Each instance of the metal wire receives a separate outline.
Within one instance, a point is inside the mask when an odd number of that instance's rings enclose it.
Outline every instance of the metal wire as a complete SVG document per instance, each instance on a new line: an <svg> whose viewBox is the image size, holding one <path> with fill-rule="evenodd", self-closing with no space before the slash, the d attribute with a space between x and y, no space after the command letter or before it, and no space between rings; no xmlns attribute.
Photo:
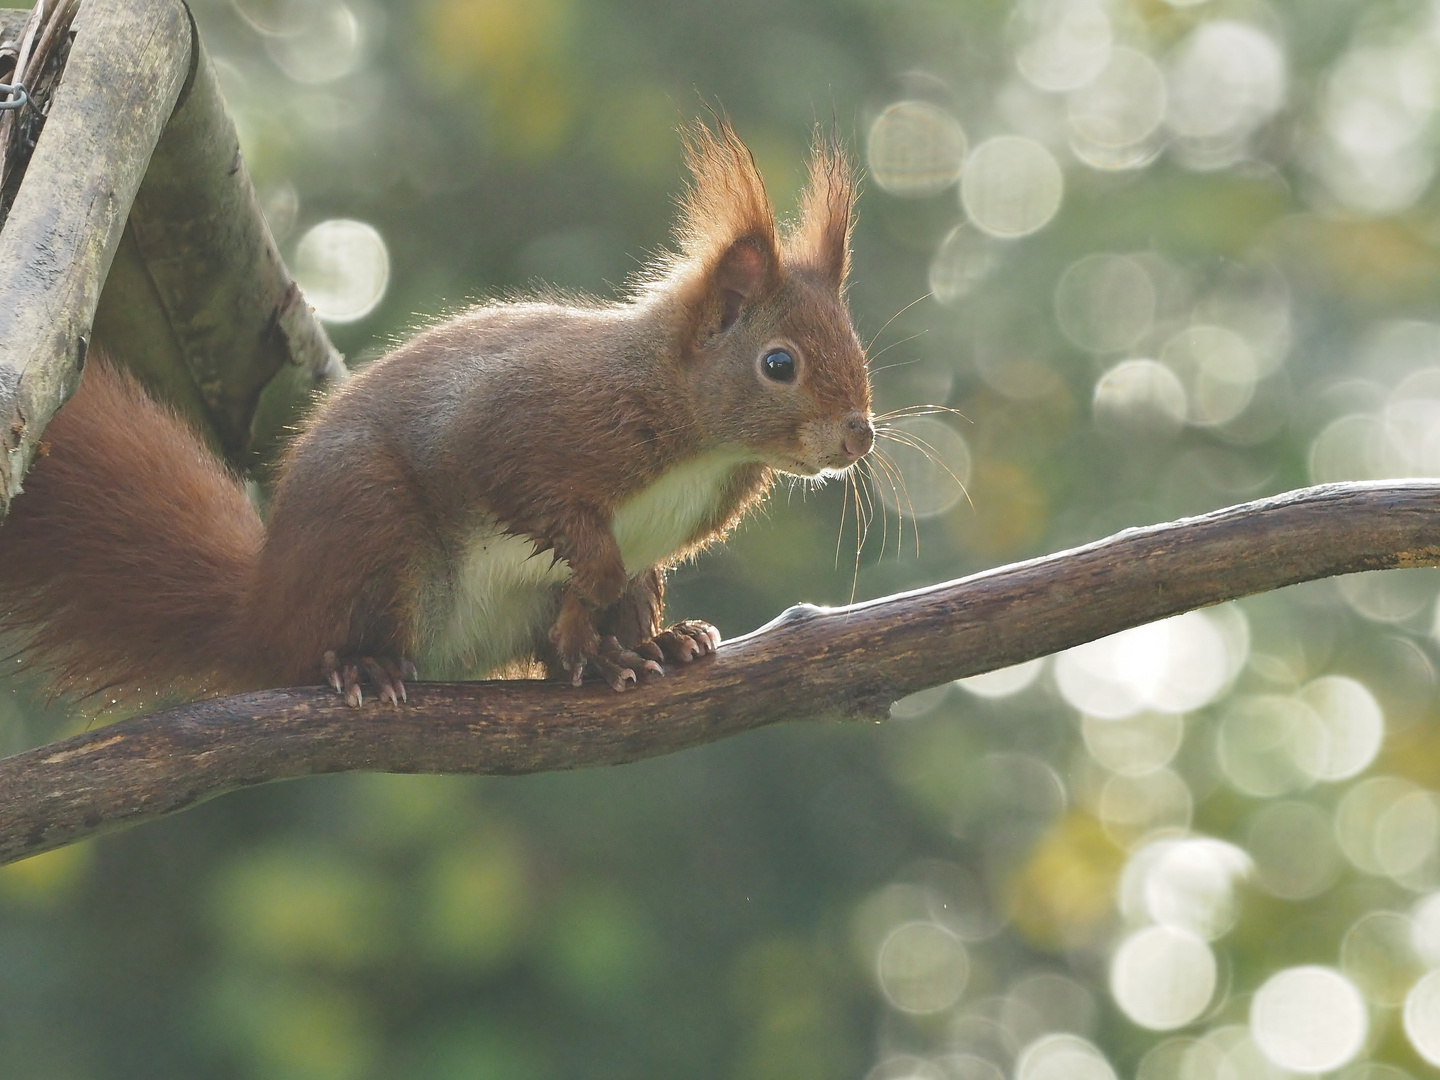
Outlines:
<svg viewBox="0 0 1440 1080"><path fill-rule="evenodd" d="M29 102L28 92L22 84L8 84L0 83L0 96L6 96L15 95L14 100L0 100L0 111L15 110L22 108Z"/></svg>

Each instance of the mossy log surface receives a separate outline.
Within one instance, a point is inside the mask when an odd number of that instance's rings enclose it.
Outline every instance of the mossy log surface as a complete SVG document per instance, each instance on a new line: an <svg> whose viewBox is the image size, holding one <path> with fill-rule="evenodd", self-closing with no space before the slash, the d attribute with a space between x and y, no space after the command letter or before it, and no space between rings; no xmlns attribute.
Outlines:
<svg viewBox="0 0 1440 1080"><path fill-rule="evenodd" d="M1126 531L1090 545L919 590L836 609L795 606L766 627L722 646L717 655L620 695L600 685L581 688L526 681L413 685L407 706L347 708L325 688L275 690L198 702L101 728L0 761L0 863L120 827L165 816L227 791L304 775L345 772L513 774L617 764L681 750L782 721L886 718L890 702L911 692L1052 653L1165 616L1304 581L1355 571L1440 565L1440 480L1374 484L1351 483L1309 488L1179 521Z"/></svg>

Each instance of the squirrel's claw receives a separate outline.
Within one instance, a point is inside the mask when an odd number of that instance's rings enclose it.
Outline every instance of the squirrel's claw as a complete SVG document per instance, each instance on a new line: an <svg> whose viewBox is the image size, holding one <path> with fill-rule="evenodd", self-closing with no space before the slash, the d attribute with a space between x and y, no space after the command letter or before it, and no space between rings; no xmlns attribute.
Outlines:
<svg viewBox="0 0 1440 1080"><path fill-rule="evenodd" d="M659 646L652 640L646 640L635 646L634 651L646 660L652 661L658 665L663 663L666 658Z"/></svg>
<svg viewBox="0 0 1440 1080"><path fill-rule="evenodd" d="M686 663L714 653L720 642L720 633L710 624L697 620L687 620L676 624L652 638L630 647L622 645L613 634L602 638L596 633L589 611L579 603L566 603L550 635L556 649L554 665L568 672L572 685L580 687L587 672L597 674L619 693L645 679L666 676L666 662Z"/></svg>
<svg viewBox="0 0 1440 1080"><path fill-rule="evenodd" d="M570 673L571 686L578 687L582 685L587 671L597 674L617 692L622 692L637 682L637 675L634 668L626 666L609 656L596 653L567 662L566 666ZM618 657L620 650L613 654Z"/></svg>
<svg viewBox="0 0 1440 1080"><path fill-rule="evenodd" d="M616 667L629 670L635 675L665 677L665 671L661 663L663 656L658 649L652 646L650 650L644 650L644 645L638 646L636 650L631 650L622 646L614 635L602 639L600 651L602 657Z"/></svg>
<svg viewBox="0 0 1440 1080"><path fill-rule="evenodd" d="M388 702L398 708L402 702L409 702L404 679L417 676L415 665L407 659L384 656L348 656L341 658L332 650L328 650L322 658L322 668L326 681L343 699L348 706L358 709L364 702L362 683L367 682L373 687L382 703Z"/></svg>
<svg viewBox="0 0 1440 1080"><path fill-rule="evenodd" d="M603 656L592 657L590 661L594 668L615 692L624 692L627 688L636 684L637 680L636 672L631 667L622 667L617 663Z"/></svg>

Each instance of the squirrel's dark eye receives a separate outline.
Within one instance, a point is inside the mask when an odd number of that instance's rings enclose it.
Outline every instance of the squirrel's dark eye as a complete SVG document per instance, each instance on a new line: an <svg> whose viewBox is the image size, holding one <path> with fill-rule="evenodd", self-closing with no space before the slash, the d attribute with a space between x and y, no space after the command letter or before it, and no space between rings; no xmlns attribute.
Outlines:
<svg viewBox="0 0 1440 1080"><path fill-rule="evenodd" d="M795 360L789 352L783 349L773 349L762 358L762 368L766 376L773 380L781 382L791 382L795 379L796 371Z"/></svg>

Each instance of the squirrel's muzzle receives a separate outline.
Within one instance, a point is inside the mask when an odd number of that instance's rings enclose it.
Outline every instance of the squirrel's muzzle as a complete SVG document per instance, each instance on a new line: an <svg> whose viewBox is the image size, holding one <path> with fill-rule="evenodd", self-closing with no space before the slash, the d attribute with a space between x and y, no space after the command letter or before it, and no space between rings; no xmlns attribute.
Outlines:
<svg viewBox="0 0 1440 1080"><path fill-rule="evenodd" d="M873 447L875 439L874 427L869 417L857 412L849 415L844 422L843 446L846 454L852 462L864 456Z"/></svg>

